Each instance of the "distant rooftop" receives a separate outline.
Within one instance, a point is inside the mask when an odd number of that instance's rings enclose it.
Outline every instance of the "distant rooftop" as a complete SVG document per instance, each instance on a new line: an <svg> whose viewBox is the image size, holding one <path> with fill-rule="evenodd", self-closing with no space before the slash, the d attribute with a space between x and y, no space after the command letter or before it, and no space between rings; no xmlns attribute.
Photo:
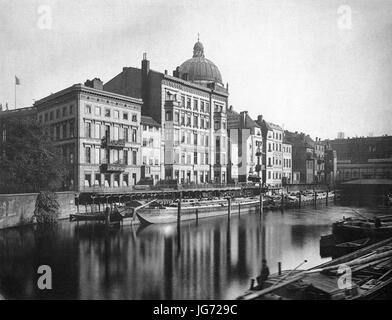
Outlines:
<svg viewBox="0 0 392 320"><path fill-rule="evenodd" d="M151 126L160 127L161 125L151 117L150 116L146 116L142 115L141 118L141 124L143 125L147 125Z"/></svg>
<svg viewBox="0 0 392 320"><path fill-rule="evenodd" d="M259 125L253 120L252 119L246 111L242 113L238 113L232 109L228 109L227 113L228 123L228 128L230 129L245 128L249 129L254 128L260 128L260 125ZM242 114L245 118L246 119L242 119Z"/></svg>

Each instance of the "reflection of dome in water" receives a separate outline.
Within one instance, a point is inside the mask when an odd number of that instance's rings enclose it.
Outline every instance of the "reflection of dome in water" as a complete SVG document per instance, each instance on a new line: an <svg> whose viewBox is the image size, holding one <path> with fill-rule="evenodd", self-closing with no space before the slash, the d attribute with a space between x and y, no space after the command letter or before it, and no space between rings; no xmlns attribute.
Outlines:
<svg viewBox="0 0 392 320"><path fill-rule="evenodd" d="M193 49L193 57L185 61L179 68L179 70L181 77L185 74L187 74L187 81L206 83L211 82L217 82L222 84L222 78L219 70L213 62L209 60L204 57L204 48L201 42L197 41Z"/></svg>

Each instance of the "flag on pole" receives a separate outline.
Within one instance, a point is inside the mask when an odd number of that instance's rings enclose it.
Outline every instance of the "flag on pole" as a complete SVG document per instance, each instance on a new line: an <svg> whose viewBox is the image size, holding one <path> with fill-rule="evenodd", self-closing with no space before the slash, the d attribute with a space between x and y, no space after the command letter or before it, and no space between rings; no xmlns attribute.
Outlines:
<svg viewBox="0 0 392 320"><path fill-rule="evenodd" d="M16 75L15 78L15 85L20 85L20 80Z"/></svg>

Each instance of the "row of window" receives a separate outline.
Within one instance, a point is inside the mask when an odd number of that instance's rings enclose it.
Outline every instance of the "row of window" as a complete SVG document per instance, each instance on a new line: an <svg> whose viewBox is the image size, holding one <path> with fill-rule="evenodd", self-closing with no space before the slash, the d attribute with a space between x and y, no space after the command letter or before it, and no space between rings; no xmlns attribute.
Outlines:
<svg viewBox="0 0 392 320"><path fill-rule="evenodd" d="M268 166L277 165L282 165L282 160L280 158L272 157L274 158L268 157ZM289 159L283 159L286 160L290 160L290 164L291 164L291 160Z"/></svg>
<svg viewBox="0 0 392 320"><path fill-rule="evenodd" d="M73 120L62 122L63 123L58 123L50 126L49 130L49 134L52 141L61 140L75 137L75 129L74 120L72 119Z"/></svg>
<svg viewBox="0 0 392 320"><path fill-rule="evenodd" d="M131 142L136 143L138 139L137 138L137 128L132 128L131 130L127 127L120 128L119 126L105 125L106 124L97 123L85 122L85 138L93 138L100 139L106 136L110 137L110 139L115 140L123 139L127 142Z"/></svg>
<svg viewBox="0 0 392 320"><path fill-rule="evenodd" d="M199 99L195 98L193 100L193 110L202 112L209 113L210 111L210 106L209 102L202 100L199 101ZM192 101L191 97L182 95L181 98L181 107L188 109L192 109Z"/></svg>
<svg viewBox="0 0 392 320"><path fill-rule="evenodd" d="M137 177L136 173L132 173L132 176L128 173L111 173L113 174L108 173L104 174L98 173L92 174L94 173L85 173L84 178L84 186L87 187L97 186L98 187L126 187L131 185L135 185L137 182Z"/></svg>
<svg viewBox="0 0 392 320"><path fill-rule="evenodd" d="M193 119L193 124L192 121L192 116L181 113L181 117L179 112L174 112L174 119L173 117L173 113L170 109L169 111L166 111L166 118L165 116L166 121L173 121L175 125L176 124L183 126L184 126L203 129L208 129L210 128L210 124L209 119L203 118L205 117L200 117L200 123L199 120L199 116L194 114Z"/></svg>
<svg viewBox="0 0 392 320"><path fill-rule="evenodd" d="M159 165L159 159L157 158L150 157L147 162L147 156L143 156L142 163L144 165L148 165L152 166L153 165L157 165L155 166Z"/></svg>
<svg viewBox="0 0 392 320"><path fill-rule="evenodd" d="M209 172L207 171L193 171L193 176L192 178L192 173L191 171L179 170L175 170L174 175L175 179L182 183L188 183L192 181L194 182L201 183L205 183L209 182Z"/></svg>
<svg viewBox="0 0 392 320"><path fill-rule="evenodd" d="M46 122L51 121L58 120L62 118L74 115L74 105L71 105L67 106L59 107L54 110L49 111L39 115L39 122Z"/></svg>
<svg viewBox="0 0 392 320"><path fill-rule="evenodd" d="M268 171L268 179L277 179L281 180L282 178L282 173L280 172L274 172Z"/></svg>
<svg viewBox="0 0 392 320"><path fill-rule="evenodd" d="M283 152L287 153L291 153L291 146L287 146L283 145Z"/></svg>
<svg viewBox="0 0 392 320"><path fill-rule="evenodd" d="M203 165L208 165L209 163L209 153L197 152L193 152L193 154L190 152L182 152L181 155L181 161L180 158L180 153L175 151L174 158L175 163L179 164L190 165L198 165L196 164Z"/></svg>
<svg viewBox="0 0 392 320"><path fill-rule="evenodd" d="M85 146L85 163L90 164L90 163L97 164L107 163L116 164L133 165L137 165L137 159L138 155L137 150L132 150L123 149L125 150L109 149L103 149L97 146L94 147L90 146Z"/></svg>
<svg viewBox="0 0 392 320"><path fill-rule="evenodd" d="M179 145L180 140L182 144L194 145L197 145L207 147L209 146L209 136L205 134L201 134L194 132L188 131L184 131L184 129L181 133L181 141L180 138L180 130L178 129L174 129L174 137L170 137L170 133L167 129L166 134L166 136L165 141L169 141L173 140L174 141L174 145Z"/></svg>
<svg viewBox="0 0 392 320"><path fill-rule="evenodd" d="M129 118L129 113L125 111L120 112L119 110L115 109L113 110L109 108L104 108L103 114L106 117L111 117L113 114L113 118L118 119L120 119L122 113L122 119L124 120L128 120ZM93 106L89 104L85 104L85 114L91 115L92 114ZM94 115L98 116L102 116L102 108L98 106L94 106ZM136 113L132 113L131 116L131 121L133 122L137 122L138 118Z"/></svg>
<svg viewBox="0 0 392 320"><path fill-rule="evenodd" d="M269 141L268 146L268 152L277 151L282 152L282 144L278 143L273 143L275 142L271 143Z"/></svg>
<svg viewBox="0 0 392 320"><path fill-rule="evenodd" d="M143 131L155 132L159 132L159 127L143 125Z"/></svg>
<svg viewBox="0 0 392 320"><path fill-rule="evenodd" d="M291 168L292 164L291 163L291 159L284 159L283 166L283 167L287 168Z"/></svg>

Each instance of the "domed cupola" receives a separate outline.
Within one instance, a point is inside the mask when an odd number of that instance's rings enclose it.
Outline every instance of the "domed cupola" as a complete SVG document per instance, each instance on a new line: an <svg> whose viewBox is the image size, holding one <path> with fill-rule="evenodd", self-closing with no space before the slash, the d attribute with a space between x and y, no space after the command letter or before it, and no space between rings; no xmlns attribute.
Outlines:
<svg viewBox="0 0 392 320"><path fill-rule="evenodd" d="M215 64L211 61L205 58L204 53L204 47L202 43L198 40L195 44L193 48L193 57L187 60L179 66L179 71L180 77L189 81L194 82L201 84L207 84L212 82L216 82L222 85L222 79L221 74L219 70Z"/></svg>

